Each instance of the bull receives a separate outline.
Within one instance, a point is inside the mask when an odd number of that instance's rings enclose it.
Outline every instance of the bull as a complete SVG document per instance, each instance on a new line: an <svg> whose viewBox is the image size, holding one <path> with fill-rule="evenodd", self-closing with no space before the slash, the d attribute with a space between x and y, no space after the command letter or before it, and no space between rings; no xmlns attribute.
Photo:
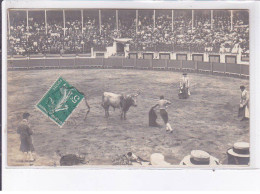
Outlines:
<svg viewBox="0 0 260 194"><path fill-rule="evenodd" d="M137 97L140 93L139 91L137 94L127 95L117 94L109 92L104 92L102 98L102 107L104 108L105 112L105 117L109 117L109 108L110 106L114 108L114 111L117 107L118 108L120 109L120 113L121 119L126 119L126 113L130 108L131 106L136 107L137 105Z"/></svg>

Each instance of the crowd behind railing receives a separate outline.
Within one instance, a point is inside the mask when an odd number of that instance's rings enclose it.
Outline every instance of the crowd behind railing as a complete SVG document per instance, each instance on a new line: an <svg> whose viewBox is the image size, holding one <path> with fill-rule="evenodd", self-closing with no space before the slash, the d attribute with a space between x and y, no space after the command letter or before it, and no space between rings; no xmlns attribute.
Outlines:
<svg viewBox="0 0 260 194"><path fill-rule="evenodd" d="M116 21L116 16L104 16L101 25L98 17L85 17L83 24L81 18L73 19L66 19L65 24L65 31L63 20L48 19L47 25L42 21L29 17L29 24L27 29L26 19L14 17L10 21L10 34L8 37L8 51L10 55L47 54L45 53L62 54L69 54L90 53L92 47L105 48L112 45L115 39L120 38L132 38L129 42L131 50L141 51L152 50L158 51L162 50L175 51L207 52L224 53L249 53L249 31L248 12L244 13L234 12L232 26L231 23L231 17L229 11L214 11L213 19L211 18L209 9L208 14L195 14L194 20L192 21L191 11L183 11L183 13L174 15L174 21L171 14L158 14L155 18L155 23L152 14L146 16L140 14L137 22L135 17L120 19L117 26Z"/></svg>

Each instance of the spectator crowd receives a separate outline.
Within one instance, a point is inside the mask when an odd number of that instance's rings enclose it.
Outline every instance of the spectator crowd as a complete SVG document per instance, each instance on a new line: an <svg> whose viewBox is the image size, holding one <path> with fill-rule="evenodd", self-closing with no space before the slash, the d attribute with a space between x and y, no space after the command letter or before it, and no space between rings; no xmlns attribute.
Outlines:
<svg viewBox="0 0 260 194"><path fill-rule="evenodd" d="M104 49L113 44L114 39L123 38L130 38L130 50L143 51L174 51L227 53L249 53L249 15L248 11L234 11L231 20L231 12L227 10L214 10L212 18L210 10L195 10L192 18L192 10L186 10L157 10L154 17L154 10L138 10L138 16L134 10L118 10L118 23L115 10L110 10L102 11L100 20L96 9L97 14L88 15L84 14L84 18L75 18L71 17L64 19L61 12L60 19L53 17L49 17L46 24L43 13L41 18L29 14L28 21L23 11L10 11L9 16L10 19L9 24L8 49L9 55L48 54L68 54L91 53L91 48Z"/></svg>

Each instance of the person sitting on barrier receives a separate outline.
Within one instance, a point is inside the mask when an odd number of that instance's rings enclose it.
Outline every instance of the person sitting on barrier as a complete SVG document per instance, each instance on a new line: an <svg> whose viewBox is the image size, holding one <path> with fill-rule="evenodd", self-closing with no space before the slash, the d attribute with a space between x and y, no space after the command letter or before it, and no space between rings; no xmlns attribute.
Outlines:
<svg viewBox="0 0 260 194"><path fill-rule="evenodd" d="M190 96L190 92L189 88L190 84L189 77L188 79L187 73L183 73L183 76L180 81L180 85L179 98L188 98L186 97Z"/></svg>

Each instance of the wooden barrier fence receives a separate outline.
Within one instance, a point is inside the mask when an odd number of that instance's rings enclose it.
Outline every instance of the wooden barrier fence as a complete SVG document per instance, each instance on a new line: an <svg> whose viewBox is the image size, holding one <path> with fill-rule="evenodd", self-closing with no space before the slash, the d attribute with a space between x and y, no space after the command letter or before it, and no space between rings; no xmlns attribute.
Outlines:
<svg viewBox="0 0 260 194"><path fill-rule="evenodd" d="M205 62L191 61L183 61L160 59L137 59L115 58L93 58L69 56L67 57L48 56L46 57L30 57L25 58L20 57L16 58L8 58L8 70L27 69L33 69L37 68L41 69L52 68L123 68L159 70L187 71L193 72L213 74L221 74L229 76L234 76L244 78L249 78L249 65L238 64L218 63Z"/></svg>

